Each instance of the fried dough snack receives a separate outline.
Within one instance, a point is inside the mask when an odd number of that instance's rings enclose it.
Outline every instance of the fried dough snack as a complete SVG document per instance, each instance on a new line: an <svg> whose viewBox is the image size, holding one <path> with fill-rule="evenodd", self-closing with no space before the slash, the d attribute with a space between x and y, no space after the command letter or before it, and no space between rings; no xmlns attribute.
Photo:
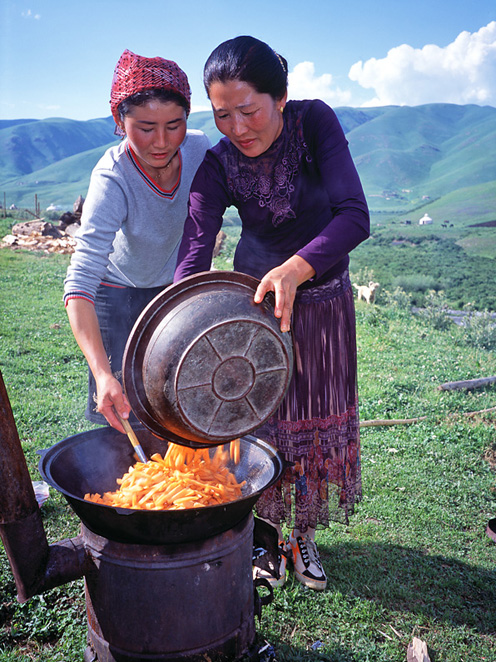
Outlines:
<svg viewBox="0 0 496 662"><path fill-rule="evenodd" d="M115 492L106 492L102 495L86 493L84 499L92 502L122 508L150 510L175 510L211 506L226 503L242 497L241 489L246 481L238 483L234 475L226 466L230 456L236 463L239 459L239 439L230 443L229 453L218 445L212 459L208 449L191 449L170 443L164 457L157 453L146 463L137 462L116 482L120 486Z"/></svg>

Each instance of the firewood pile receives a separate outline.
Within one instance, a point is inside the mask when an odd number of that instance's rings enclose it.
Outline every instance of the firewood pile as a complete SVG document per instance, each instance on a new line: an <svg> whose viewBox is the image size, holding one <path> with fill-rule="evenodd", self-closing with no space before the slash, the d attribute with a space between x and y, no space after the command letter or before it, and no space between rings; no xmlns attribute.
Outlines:
<svg viewBox="0 0 496 662"><path fill-rule="evenodd" d="M42 218L15 224L12 228L11 233L1 239L0 247L9 247L13 249L21 249L51 253L72 254L76 246L74 235L79 227L84 199L80 195L74 204L73 211L62 214L57 225L52 224ZM217 256L222 249L227 235L222 230L217 234L213 257Z"/></svg>
<svg viewBox="0 0 496 662"><path fill-rule="evenodd" d="M76 246L74 235L79 227L84 200L83 196L79 196L73 206L73 212L65 212L60 218L57 226L40 218L32 221L16 223L12 228L11 234L6 235L1 241L1 246L16 249L23 249L53 253L72 254Z"/></svg>
<svg viewBox="0 0 496 662"><path fill-rule="evenodd" d="M13 249L21 249L51 253L71 254L75 251L76 242L71 234L42 219L15 224L12 228L11 234L4 236L2 240L2 247L9 247Z"/></svg>

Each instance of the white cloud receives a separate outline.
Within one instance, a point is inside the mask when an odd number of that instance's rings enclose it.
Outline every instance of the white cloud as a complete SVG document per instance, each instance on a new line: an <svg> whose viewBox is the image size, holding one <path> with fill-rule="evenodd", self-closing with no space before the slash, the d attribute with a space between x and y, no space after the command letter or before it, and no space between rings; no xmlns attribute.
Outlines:
<svg viewBox="0 0 496 662"><path fill-rule="evenodd" d="M38 14L33 14L32 10L30 9L29 9L22 12L21 15L23 18L30 19L40 20L42 15Z"/></svg>
<svg viewBox="0 0 496 662"><path fill-rule="evenodd" d="M443 48L436 45L426 45L420 50L404 44L390 50L384 59L371 58L364 63L360 61L352 65L349 74L349 78L365 88L374 90L376 96L363 105L371 106L384 105L415 105L440 102L462 104L496 105L496 20L474 33L463 32L451 43Z"/></svg>
<svg viewBox="0 0 496 662"><path fill-rule="evenodd" d="M199 112L211 111L212 109L211 105L203 104L192 104L191 107L191 111L192 113Z"/></svg>
<svg viewBox="0 0 496 662"><path fill-rule="evenodd" d="M315 77L315 67L314 63L309 61L297 64L288 76L288 90L290 98L295 99L321 99L331 105L346 105L350 103L351 99L351 93L337 87L333 88L333 78L331 74L324 73L319 77Z"/></svg>

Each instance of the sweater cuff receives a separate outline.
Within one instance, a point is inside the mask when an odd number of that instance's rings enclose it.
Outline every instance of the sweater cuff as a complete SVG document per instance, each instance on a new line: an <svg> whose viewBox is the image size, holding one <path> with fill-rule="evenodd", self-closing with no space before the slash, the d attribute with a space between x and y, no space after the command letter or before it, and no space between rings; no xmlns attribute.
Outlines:
<svg viewBox="0 0 496 662"><path fill-rule="evenodd" d="M65 308L69 300L74 299L83 299L89 302L94 305L95 303L94 297L88 293L84 291L72 291L74 292L69 292L65 294L63 299Z"/></svg>

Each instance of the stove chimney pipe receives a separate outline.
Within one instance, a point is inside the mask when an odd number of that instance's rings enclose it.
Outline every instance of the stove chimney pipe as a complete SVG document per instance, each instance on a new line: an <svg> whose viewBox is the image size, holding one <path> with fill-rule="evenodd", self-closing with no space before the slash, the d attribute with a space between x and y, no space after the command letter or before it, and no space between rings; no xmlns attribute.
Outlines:
<svg viewBox="0 0 496 662"><path fill-rule="evenodd" d="M43 526L41 514L35 495L2 375L0 371L0 535L9 559L18 592L17 598L19 602L24 602L35 595L83 576L85 553L81 537L64 540L49 546Z"/></svg>

